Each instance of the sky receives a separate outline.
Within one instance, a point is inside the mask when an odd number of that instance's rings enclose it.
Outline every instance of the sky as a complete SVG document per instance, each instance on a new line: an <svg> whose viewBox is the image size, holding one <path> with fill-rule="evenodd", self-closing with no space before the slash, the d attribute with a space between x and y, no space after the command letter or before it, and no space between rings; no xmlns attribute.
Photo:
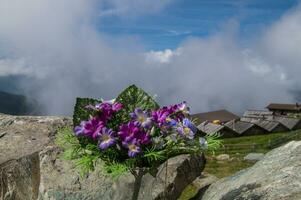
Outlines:
<svg viewBox="0 0 301 200"><path fill-rule="evenodd" d="M156 97L162 106L187 100L193 113L222 109L228 109L238 114L247 109L262 109L270 102L282 102L293 103L301 100L301 82L300 78L301 68L301 10L300 1L294 0L92 0L29 0L25 1L15 0L0 0L0 90L24 94L39 101L45 114L54 115L71 115L76 96L109 99L115 98L122 89L134 83Z"/></svg>
<svg viewBox="0 0 301 200"><path fill-rule="evenodd" d="M144 15L134 19L131 15L127 18L114 16L113 12L103 15L103 19L99 23L99 30L104 33L116 36L129 35L139 38L144 45L146 49L151 50L175 49L188 37L207 37L219 31L224 24L231 20L237 20L239 23L239 35L241 40L248 40L254 37L266 27L276 21L288 10L297 5L298 1L294 0L184 0L167 1L168 3L160 12Z"/></svg>

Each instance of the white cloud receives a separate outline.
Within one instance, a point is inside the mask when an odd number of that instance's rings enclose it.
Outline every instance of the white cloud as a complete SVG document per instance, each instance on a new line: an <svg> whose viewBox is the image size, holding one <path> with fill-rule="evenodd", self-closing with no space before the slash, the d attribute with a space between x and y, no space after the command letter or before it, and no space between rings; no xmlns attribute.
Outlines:
<svg viewBox="0 0 301 200"><path fill-rule="evenodd" d="M146 58L146 62L151 63L157 63L161 64L166 63L170 63L171 59L175 56L179 56L181 54L181 50L180 48L175 50L174 51L170 49L166 49L163 51L152 51L145 53Z"/></svg>
<svg viewBox="0 0 301 200"><path fill-rule="evenodd" d="M0 62L0 74L30 74L33 78L21 84L25 92L42 102L48 114L71 114L75 97L80 96L112 99L126 86L134 83L159 96L158 100L164 105L185 100L189 102L193 111L206 111L224 107L239 112L247 108L260 108L270 101L287 102L296 100L290 92L293 89L301 89L299 74L301 74L300 7L289 13L273 25L252 45L248 47L249 54L240 45L233 34L223 31L207 38L191 38L185 41L175 50L154 51L145 53L140 44L134 39L115 38L111 40L99 33L98 28L92 24L95 17L99 17L98 1L66 0L62 1L46 0L29 0L25 1L9 0L0 0L0 43L5 40L7 51L4 55L12 55ZM162 5L153 5L149 2L145 4L141 1L133 10L139 10L138 5L142 6L141 10L154 10L163 9ZM124 9L123 1L114 1L118 6L111 5L110 9Z"/></svg>
<svg viewBox="0 0 301 200"><path fill-rule="evenodd" d="M0 77L3 76L21 75L26 75L30 76L32 74L33 70L33 68L29 66L26 66L27 63L26 60L22 59L0 59Z"/></svg>

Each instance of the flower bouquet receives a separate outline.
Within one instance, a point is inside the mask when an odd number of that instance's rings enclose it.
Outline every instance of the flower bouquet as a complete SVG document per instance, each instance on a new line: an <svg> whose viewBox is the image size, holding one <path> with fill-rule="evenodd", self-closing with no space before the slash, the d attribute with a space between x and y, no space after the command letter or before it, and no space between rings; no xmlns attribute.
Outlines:
<svg viewBox="0 0 301 200"><path fill-rule="evenodd" d="M126 171L130 171L136 176L139 169L150 171L171 157L182 154L199 154L208 149L214 149L219 146L219 142L215 136L202 136L194 124L188 117L189 111L186 102L160 108L153 98L136 86L132 85L126 89L114 100L108 101L78 98L76 104L73 118L74 128L73 133L67 133L59 134L58 141L65 150L65 157L75 160L75 164L80 168L82 174L88 173L89 171L94 169L96 162L101 161L104 171L113 177L117 177Z"/></svg>

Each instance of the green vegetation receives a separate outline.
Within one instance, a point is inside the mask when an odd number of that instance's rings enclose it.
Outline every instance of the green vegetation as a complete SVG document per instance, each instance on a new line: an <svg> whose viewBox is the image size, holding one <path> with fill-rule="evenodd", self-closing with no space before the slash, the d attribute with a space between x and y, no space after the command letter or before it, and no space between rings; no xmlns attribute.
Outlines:
<svg viewBox="0 0 301 200"><path fill-rule="evenodd" d="M301 140L301 129L300 130L282 133L278 133L262 135L250 136L223 139L223 146L215 152L216 155L223 154L228 154L232 158L228 161L216 161L214 154L207 154L207 163L204 171L214 175L220 178L228 176L242 169L249 167L254 164L243 160L243 157L252 152L261 153L266 153L272 149L282 145L290 141L295 140Z"/></svg>
<svg viewBox="0 0 301 200"><path fill-rule="evenodd" d="M243 169L250 167L255 163L249 162L243 160L243 157L252 152L262 153L266 153L272 149L282 145L290 141L295 140L301 140L301 130L295 131L280 133L252 136L248 136L233 138L226 138L222 140L223 146L221 147L213 153L208 152L206 155L207 162L204 171L210 174L214 175L219 178L227 177ZM187 200L193 198L197 193L197 188L192 184L187 186L183 192L178 200ZM214 157L220 154L226 154L230 155L230 160L219 161Z"/></svg>
<svg viewBox="0 0 301 200"><path fill-rule="evenodd" d="M86 120L90 117L91 111L90 111L86 109L85 110L85 106L92 105L96 105L94 104L102 102L99 100L89 98L78 98L77 97L76 102L74 109L73 122L74 126L79 125L81 121ZM92 114L94 114L93 111Z"/></svg>

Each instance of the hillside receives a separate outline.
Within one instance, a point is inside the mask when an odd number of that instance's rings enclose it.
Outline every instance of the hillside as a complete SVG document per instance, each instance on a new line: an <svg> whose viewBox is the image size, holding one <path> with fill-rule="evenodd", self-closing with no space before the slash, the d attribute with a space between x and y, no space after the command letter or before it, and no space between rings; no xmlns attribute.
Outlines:
<svg viewBox="0 0 301 200"><path fill-rule="evenodd" d="M28 100L28 98L22 95L18 95L0 91L0 113L10 114L17 115L26 115L30 114L32 115L39 114L39 109L36 109L34 105L38 104L34 101L30 100Z"/></svg>

